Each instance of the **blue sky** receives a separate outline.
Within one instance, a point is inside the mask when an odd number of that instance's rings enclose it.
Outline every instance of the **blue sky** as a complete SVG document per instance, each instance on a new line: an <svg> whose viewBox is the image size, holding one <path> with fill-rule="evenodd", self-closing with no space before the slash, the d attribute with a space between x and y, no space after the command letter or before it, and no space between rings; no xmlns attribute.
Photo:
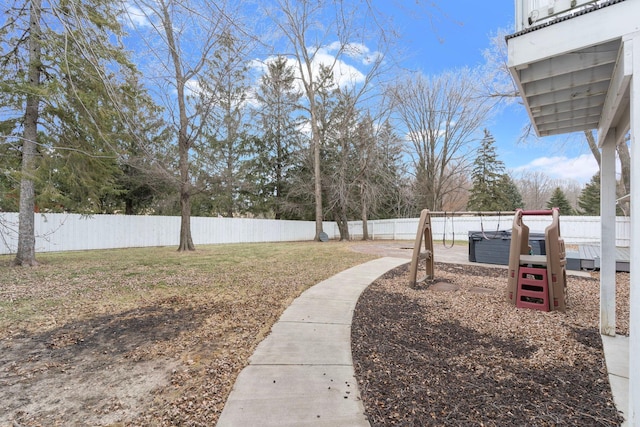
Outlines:
<svg viewBox="0 0 640 427"><path fill-rule="evenodd" d="M463 66L476 67L484 63L482 52L490 46L490 38L501 29L512 29L514 25L515 0L375 0L376 6L385 14L390 16L392 21L389 25L399 29L401 33L399 45L404 67L433 75ZM571 180L584 184L597 172L597 165L581 133L570 135L538 139L534 137L524 142L519 142L523 129L529 122L525 109L519 104L515 103L504 109L485 125L494 136L499 157L517 179L523 171L528 170L542 172L552 179ZM128 2L133 24L137 27L136 36L148 37L149 22ZM330 44L323 49L324 56L331 57Z"/></svg>
<svg viewBox="0 0 640 427"><path fill-rule="evenodd" d="M403 9L401 4L409 2L394 1L387 11L393 15L396 24L402 31L402 44L412 55L404 63L407 67L420 70L427 74L437 74L445 70L464 66L475 67L485 62L481 52L490 46L490 37L500 29L511 30L514 26L514 0L473 1L469 0L442 0L435 2L419 0L413 10ZM518 141L524 127L529 121L524 107L513 103L488 123L487 127L496 139L496 144L499 157L516 176L523 170L536 170L544 173L553 179L573 180L586 184L597 171L597 166L581 133L556 137L532 138L524 143ZM422 7L421 14L411 18L412 13L417 11L416 7ZM433 25L426 19L425 12L431 12ZM430 7L434 3L438 6L436 10Z"/></svg>

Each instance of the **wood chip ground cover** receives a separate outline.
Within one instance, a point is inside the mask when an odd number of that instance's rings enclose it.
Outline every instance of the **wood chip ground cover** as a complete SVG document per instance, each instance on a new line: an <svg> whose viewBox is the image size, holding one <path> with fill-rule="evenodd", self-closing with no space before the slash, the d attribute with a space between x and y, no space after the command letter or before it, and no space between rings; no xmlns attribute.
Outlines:
<svg viewBox="0 0 640 427"><path fill-rule="evenodd" d="M292 300L308 287L343 270L375 257L350 251L348 243L308 243L206 246L193 253L177 253L174 248L152 248L39 255L40 266L33 268L10 268L10 257L0 257L0 426L93 426L116 425L139 426L210 426L215 424L237 375L246 364L253 351Z"/></svg>
<svg viewBox="0 0 640 427"><path fill-rule="evenodd" d="M426 284L416 289L409 288L407 266L402 266L375 282L362 294L355 311L352 329L352 348L355 370L366 411L372 426L394 425L411 426L474 425L494 426L515 425L542 426L608 426L619 425L621 421L612 401L598 329L598 278L568 278L570 305L566 313L518 309L505 302L506 269L437 264L436 282L458 285L456 290L438 290L437 283ZM629 274L618 273L618 333L628 335Z"/></svg>

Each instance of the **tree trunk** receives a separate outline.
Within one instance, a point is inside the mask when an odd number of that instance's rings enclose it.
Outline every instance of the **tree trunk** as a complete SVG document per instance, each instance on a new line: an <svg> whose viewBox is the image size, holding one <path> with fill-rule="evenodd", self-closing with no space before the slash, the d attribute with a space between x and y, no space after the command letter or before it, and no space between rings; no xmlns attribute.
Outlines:
<svg viewBox="0 0 640 427"><path fill-rule="evenodd" d="M361 184L361 188L360 192L361 198L361 215L363 235L362 236L362 240L369 240L368 225L368 208L366 200L366 192L364 184Z"/></svg>
<svg viewBox="0 0 640 427"><path fill-rule="evenodd" d="M182 182L180 193L181 220L180 237L180 241L178 251L194 251L195 247L192 239L190 225L190 216L191 212L190 197L190 193L189 189L182 189L186 185Z"/></svg>
<svg viewBox="0 0 640 427"><path fill-rule="evenodd" d="M596 160L599 168L600 168L601 162L601 154L594 136L593 131L589 130L585 130L584 133L585 136L590 149Z"/></svg>
<svg viewBox="0 0 640 427"><path fill-rule="evenodd" d="M125 215L134 215L133 202L133 201L130 197L126 197L125 200Z"/></svg>
<svg viewBox="0 0 640 427"><path fill-rule="evenodd" d="M320 235L323 231L323 217L322 194L321 171L321 158L320 154L321 144L317 122L315 103L312 103L311 113L312 129L312 138L314 161L314 173L315 213L315 223L316 227L315 240L320 242Z"/></svg>
<svg viewBox="0 0 640 427"><path fill-rule="evenodd" d="M621 166L621 180L622 194L617 195L620 197L630 194L631 170L631 162L629 148L627 144L629 138L624 138L616 147ZM630 216L630 203L628 200L621 203L623 209L626 214Z"/></svg>
<svg viewBox="0 0 640 427"><path fill-rule="evenodd" d="M194 251L195 247L192 240L190 225L191 206L190 201L191 189L189 171L189 151L191 143L188 136L187 131L189 125L189 121L186 110L186 101L185 86L188 79L185 76L182 71L180 54L175 40L173 23L168 9L168 5L161 1L163 20L163 24L166 37L166 41L174 67L178 106L179 121L178 134L179 161L180 181L180 197L181 219L180 239L178 251Z"/></svg>
<svg viewBox="0 0 640 427"><path fill-rule="evenodd" d="M337 209L338 211L336 215L336 223L338 227L340 235L340 241L347 241L350 239L348 225L348 220L346 214L342 212L341 213L342 209Z"/></svg>
<svg viewBox="0 0 640 427"><path fill-rule="evenodd" d="M29 55L28 84L32 89L27 96L24 123L22 154L21 176L19 210L19 224L17 253L12 265L33 266L38 265L35 256L35 238L34 221L35 199L35 188L33 180L37 151L36 147L40 97L37 93L37 88L40 84L41 49L40 40L40 22L41 4L40 0L32 0L30 12L29 43Z"/></svg>
<svg viewBox="0 0 640 427"><path fill-rule="evenodd" d="M190 199L191 192L189 172L188 150L188 142L186 134L186 126L184 132L181 127L179 134L179 166L181 179L180 182L180 200L181 218L180 239L178 251L194 251L195 247L192 239L190 225L191 206ZM183 108L184 103L179 102Z"/></svg>

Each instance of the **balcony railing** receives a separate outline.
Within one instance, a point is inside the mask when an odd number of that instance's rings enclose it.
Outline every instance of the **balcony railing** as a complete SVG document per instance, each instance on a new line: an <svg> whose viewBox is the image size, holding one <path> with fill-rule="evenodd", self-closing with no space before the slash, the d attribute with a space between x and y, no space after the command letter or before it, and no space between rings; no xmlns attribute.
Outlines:
<svg viewBox="0 0 640 427"><path fill-rule="evenodd" d="M540 25L587 9L595 7L607 1L601 0L515 0L515 30L518 32L534 26Z"/></svg>

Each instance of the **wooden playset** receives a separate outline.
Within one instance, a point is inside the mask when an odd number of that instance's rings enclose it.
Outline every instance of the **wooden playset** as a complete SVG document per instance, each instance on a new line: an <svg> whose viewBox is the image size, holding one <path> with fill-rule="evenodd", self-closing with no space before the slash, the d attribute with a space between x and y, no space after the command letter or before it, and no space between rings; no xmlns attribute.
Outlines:
<svg viewBox="0 0 640 427"><path fill-rule="evenodd" d="M566 270L566 259L564 241L560 236L559 209L555 208L549 210L535 210L531 211L517 210L514 216L510 247L507 294L508 301L517 307L535 309L543 311L565 311L567 305ZM547 215L552 216L551 224L545 228L545 255L532 255L529 243L529 228L523 221L523 216L532 216Z"/></svg>

